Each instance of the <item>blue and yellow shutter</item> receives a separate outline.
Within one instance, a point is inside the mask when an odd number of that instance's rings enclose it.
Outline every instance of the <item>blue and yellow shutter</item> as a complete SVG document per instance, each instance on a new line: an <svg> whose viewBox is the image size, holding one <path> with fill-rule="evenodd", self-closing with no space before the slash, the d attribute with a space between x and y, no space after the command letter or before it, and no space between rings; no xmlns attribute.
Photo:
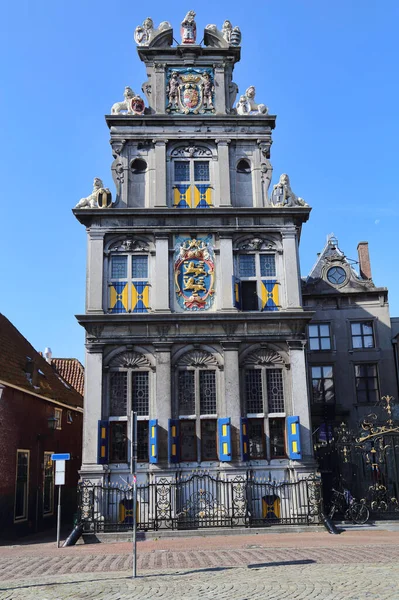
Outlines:
<svg viewBox="0 0 399 600"><path fill-rule="evenodd" d="M158 419L153 419L149 421L149 462L154 464L158 463Z"/></svg>
<svg viewBox="0 0 399 600"><path fill-rule="evenodd" d="M180 208L191 208L191 188L190 184L178 184L174 186L174 200L173 202L175 207Z"/></svg>
<svg viewBox="0 0 399 600"><path fill-rule="evenodd" d="M288 455L291 460L301 460L302 458L300 436L300 423L299 416L291 416L286 419L287 438L288 450Z"/></svg>
<svg viewBox="0 0 399 600"><path fill-rule="evenodd" d="M108 455L109 433L109 424L107 420L98 420L98 457L97 464L108 464Z"/></svg>
<svg viewBox="0 0 399 600"><path fill-rule="evenodd" d="M127 282L112 282L110 285L110 293L109 291L110 304L109 309L111 313L126 313L128 310L128 286Z"/></svg>
<svg viewBox="0 0 399 600"><path fill-rule="evenodd" d="M249 439L248 422L248 418L242 417L240 424L240 441L241 461L249 461Z"/></svg>
<svg viewBox="0 0 399 600"><path fill-rule="evenodd" d="M194 189L194 208L208 208L212 206L212 197L211 193L212 189L210 184L195 184Z"/></svg>
<svg viewBox="0 0 399 600"><path fill-rule="evenodd" d="M219 460L223 462L227 462L232 460L231 445L231 422L230 418L218 418L218 431L219 453Z"/></svg>
<svg viewBox="0 0 399 600"><path fill-rule="evenodd" d="M261 280L261 293L262 311L277 311L278 309L279 302L278 285L277 280Z"/></svg>
<svg viewBox="0 0 399 600"><path fill-rule="evenodd" d="M145 281L143 282L136 282L132 283L132 313L144 313L148 312L149 306L149 283Z"/></svg>
<svg viewBox="0 0 399 600"><path fill-rule="evenodd" d="M241 283L240 279L234 276L232 278L233 304L238 310L241 310Z"/></svg>
<svg viewBox="0 0 399 600"><path fill-rule="evenodd" d="M168 459L169 463L176 463L180 462L179 457L179 419L169 419L168 424Z"/></svg>

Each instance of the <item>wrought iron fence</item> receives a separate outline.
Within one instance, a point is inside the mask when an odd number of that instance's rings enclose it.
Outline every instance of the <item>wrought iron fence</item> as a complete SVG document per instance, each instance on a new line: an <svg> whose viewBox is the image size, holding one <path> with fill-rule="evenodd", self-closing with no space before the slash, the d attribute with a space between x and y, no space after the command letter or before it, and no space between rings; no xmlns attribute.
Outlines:
<svg viewBox="0 0 399 600"><path fill-rule="evenodd" d="M238 476L228 480L205 472L196 472L186 477L178 476L174 478L163 477L155 481L138 486L137 526L140 531L167 529L194 529L214 527L271 526L279 524L290 525L308 525L320 523L321 501L321 487L319 478L312 476L306 479L287 482L275 482L259 479L249 474L245 476ZM83 481L79 487L79 516L86 533L125 531L131 530L133 520L133 495L131 486L101 485Z"/></svg>

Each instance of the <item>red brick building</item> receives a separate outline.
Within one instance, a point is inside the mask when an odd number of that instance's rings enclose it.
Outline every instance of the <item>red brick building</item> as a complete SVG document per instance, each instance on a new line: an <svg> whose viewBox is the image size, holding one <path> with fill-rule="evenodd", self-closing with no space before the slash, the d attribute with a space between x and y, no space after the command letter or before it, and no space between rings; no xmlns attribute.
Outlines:
<svg viewBox="0 0 399 600"><path fill-rule="evenodd" d="M55 366L46 361L5 317L0 315L0 538L5 539L46 529L54 526L56 521L56 503L54 481L54 464L51 460L51 453L66 452L72 454L66 468L66 481L62 491L62 520L64 524L72 524L73 514L76 510L76 490L81 459L83 410L83 396L76 390L81 388L84 368L74 359L56 359L66 373L63 377Z"/></svg>

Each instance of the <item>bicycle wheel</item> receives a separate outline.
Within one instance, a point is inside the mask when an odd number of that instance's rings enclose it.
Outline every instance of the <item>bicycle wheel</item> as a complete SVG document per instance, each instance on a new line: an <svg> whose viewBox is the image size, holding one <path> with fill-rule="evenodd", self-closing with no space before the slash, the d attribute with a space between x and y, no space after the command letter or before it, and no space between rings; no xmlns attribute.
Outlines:
<svg viewBox="0 0 399 600"><path fill-rule="evenodd" d="M350 515L353 522L357 524L363 524L367 522L369 518L369 510L365 504L357 503L353 503L350 508Z"/></svg>

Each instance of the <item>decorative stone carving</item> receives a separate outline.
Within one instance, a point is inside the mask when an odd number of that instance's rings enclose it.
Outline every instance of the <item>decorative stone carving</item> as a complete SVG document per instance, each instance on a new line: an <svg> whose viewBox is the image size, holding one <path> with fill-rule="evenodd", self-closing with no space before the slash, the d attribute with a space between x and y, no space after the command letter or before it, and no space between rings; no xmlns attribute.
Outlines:
<svg viewBox="0 0 399 600"><path fill-rule="evenodd" d="M101 336L103 332L104 328L104 326L91 324L87 324L85 328L88 336L92 342L99 339Z"/></svg>
<svg viewBox="0 0 399 600"><path fill-rule="evenodd" d="M213 70L209 68L199 68L188 67L184 68L168 69L167 73L166 100L166 112L171 113L193 114L214 113L214 93L215 89L214 82Z"/></svg>
<svg viewBox="0 0 399 600"><path fill-rule="evenodd" d="M259 104L255 102L255 97L256 91L254 86L250 86L246 91L245 95L240 96L240 98L236 106L237 114L241 115L268 114L268 108L263 104Z"/></svg>
<svg viewBox="0 0 399 600"><path fill-rule="evenodd" d="M136 27L134 34L134 38L136 43L140 46L147 46L151 43L156 41L154 40L161 34L166 32L170 30L171 35L169 36L172 38L172 28L169 22L166 21L162 22L156 29L154 26L153 20L149 17L144 20L143 24ZM170 39L170 43L168 39L165 45L171 45L172 39Z"/></svg>
<svg viewBox="0 0 399 600"><path fill-rule="evenodd" d="M196 24L195 19L196 13L191 10L186 15L181 23L180 33L182 38L181 43L185 45L191 45L195 44L196 40Z"/></svg>
<svg viewBox="0 0 399 600"><path fill-rule="evenodd" d="M133 252L149 252L149 246L145 241L129 238L122 241L118 241L110 246L110 251Z"/></svg>
<svg viewBox="0 0 399 600"><path fill-rule="evenodd" d="M284 365L284 361L281 355L276 352L272 350L266 349L261 348L253 352L246 357L244 363L246 365L263 365L267 364L280 365Z"/></svg>
<svg viewBox="0 0 399 600"><path fill-rule="evenodd" d="M262 187L264 199L264 204L268 204L268 191L271 183L273 168L269 160L265 160L267 161L261 163L260 172L261 170L261 177Z"/></svg>
<svg viewBox="0 0 399 600"><path fill-rule="evenodd" d="M147 358L143 355L139 353L133 351L131 352L124 352L120 354L113 358L109 364L110 367L126 367L124 368L133 367L151 367L151 364Z"/></svg>
<svg viewBox="0 0 399 600"><path fill-rule="evenodd" d="M113 157L116 158L120 155L126 143L125 139L121 140L111 140L110 143L111 144Z"/></svg>
<svg viewBox="0 0 399 600"><path fill-rule="evenodd" d="M112 204L112 196L110 191L108 188L104 188L104 185L101 179L95 178L93 182L93 190L91 194L87 197L80 200L74 208L109 208Z"/></svg>
<svg viewBox="0 0 399 600"><path fill-rule="evenodd" d="M114 103L111 109L111 114L119 114L122 112L126 112L127 114L140 115L144 114L145 108L144 102L142 98L134 93L134 91L128 86L126 86L124 92L124 101Z"/></svg>
<svg viewBox="0 0 399 600"><path fill-rule="evenodd" d="M241 32L238 26L233 28L230 20L225 20L220 31L215 24L206 25L205 32L205 41L206 45L220 47L239 46L241 42Z"/></svg>
<svg viewBox="0 0 399 600"><path fill-rule="evenodd" d="M185 238L178 238L175 248L174 257L174 275L177 300L180 306L185 310L193 311L206 310L210 308L213 302L214 296L214 252L210 242L210 238L203 239Z"/></svg>
<svg viewBox="0 0 399 600"><path fill-rule="evenodd" d="M282 174L278 183L274 185L271 197L271 202L272 206L277 207L308 207L309 205L301 198L296 196L291 190L289 178L287 174Z"/></svg>
<svg viewBox="0 0 399 600"><path fill-rule="evenodd" d="M199 366L204 367L211 366L213 367L218 365L216 358L208 352L201 350L193 350L188 352L181 357L178 362L179 366L193 366L191 367Z"/></svg>
<svg viewBox="0 0 399 600"><path fill-rule="evenodd" d="M248 240L238 244L237 247L238 250L276 250L276 246L275 242L266 239L258 238L253 238L252 240Z"/></svg>
<svg viewBox="0 0 399 600"><path fill-rule="evenodd" d="M200 146L191 146L189 147L179 147L173 150L171 154L172 157L212 157L212 152L209 148Z"/></svg>

